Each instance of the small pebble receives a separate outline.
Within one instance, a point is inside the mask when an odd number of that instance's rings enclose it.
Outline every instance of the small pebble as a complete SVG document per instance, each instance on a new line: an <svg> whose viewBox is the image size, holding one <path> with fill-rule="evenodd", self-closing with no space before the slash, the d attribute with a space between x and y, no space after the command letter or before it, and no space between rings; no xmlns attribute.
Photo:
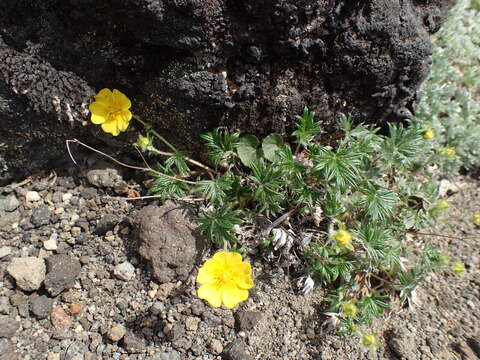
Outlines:
<svg viewBox="0 0 480 360"><path fill-rule="evenodd" d="M110 329L108 333L108 337L111 341L116 342L122 339L124 336L126 332L126 328L122 325L120 324L116 324L118 325L115 325L111 328Z"/></svg>
<svg viewBox="0 0 480 360"><path fill-rule="evenodd" d="M72 303L71 303L69 307L69 310L72 315L77 315L81 313L83 309L84 305L85 304L81 301L76 301Z"/></svg>
<svg viewBox="0 0 480 360"><path fill-rule="evenodd" d="M120 264L116 265L113 272L116 277L121 280L128 281L132 279L135 275L135 270L134 266L130 263L126 261Z"/></svg>
<svg viewBox="0 0 480 360"><path fill-rule="evenodd" d="M35 202L40 200L41 198L38 192L36 191L28 191L25 196L27 202Z"/></svg>

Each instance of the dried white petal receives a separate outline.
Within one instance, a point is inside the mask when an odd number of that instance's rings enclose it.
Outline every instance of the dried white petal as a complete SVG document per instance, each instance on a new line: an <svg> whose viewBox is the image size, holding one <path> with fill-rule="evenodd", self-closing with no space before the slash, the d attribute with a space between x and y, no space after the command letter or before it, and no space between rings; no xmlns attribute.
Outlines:
<svg viewBox="0 0 480 360"><path fill-rule="evenodd" d="M314 286L314 282L310 275L307 276L304 276L300 278L299 279L297 282L297 287L302 290L300 291L304 294L307 294L313 290Z"/></svg>

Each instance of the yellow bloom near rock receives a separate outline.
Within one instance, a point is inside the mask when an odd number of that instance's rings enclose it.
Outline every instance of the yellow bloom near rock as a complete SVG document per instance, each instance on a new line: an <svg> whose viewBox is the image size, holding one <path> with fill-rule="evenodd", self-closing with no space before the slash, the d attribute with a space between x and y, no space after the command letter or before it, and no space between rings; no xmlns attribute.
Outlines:
<svg viewBox="0 0 480 360"><path fill-rule="evenodd" d="M476 213L475 213L473 217L473 221L475 225L480 226L480 212Z"/></svg>
<svg viewBox="0 0 480 360"><path fill-rule="evenodd" d="M333 236L333 238L336 242L338 246L345 248L349 250L354 250L352 243L353 235L349 232L343 229L339 229Z"/></svg>
<svg viewBox="0 0 480 360"><path fill-rule="evenodd" d="M199 271L196 281L201 285L198 290L198 297L205 300L213 307L217 308L223 305L229 309L248 299L249 294L248 290L254 286L251 267L249 263L243 262L240 253L220 251L216 253L213 257L206 261Z"/></svg>
<svg viewBox="0 0 480 360"><path fill-rule="evenodd" d="M365 333L367 334L363 334L362 341L362 345L371 351L374 351L378 346L379 348L380 344L378 340L378 337L376 333Z"/></svg>
<svg viewBox="0 0 480 360"><path fill-rule="evenodd" d="M91 119L92 123L101 125L103 131L111 134L116 137L121 132L126 130L132 117L132 113L130 111L131 103L127 96L122 93L118 90L114 88L113 92L106 88L100 91L95 97L95 101L88 106L91 113Z"/></svg>

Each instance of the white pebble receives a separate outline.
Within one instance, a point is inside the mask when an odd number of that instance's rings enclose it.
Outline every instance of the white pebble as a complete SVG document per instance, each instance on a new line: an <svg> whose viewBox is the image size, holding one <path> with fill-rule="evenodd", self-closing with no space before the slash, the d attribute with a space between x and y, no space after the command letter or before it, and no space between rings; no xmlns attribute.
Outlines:
<svg viewBox="0 0 480 360"><path fill-rule="evenodd" d="M128 281L134 277L135 275L135 270L134 266L130 263L126 261L122 263L117 265L116 265L113 272L115 276L119 279L126 281Z"/></svg>
<svg viewBox="0 0 480 360"><path fill-rule="evenodd" d="M62 198L63 202L68 203L69 203L71 198L72 198L73 195L70 193L67 193L63 194Z"/></svg>
<svg viewBox="0 0 480 360"><path fill-rule="evenodd" d="M29 202L35 202L40 200L41 198L38 192L34 191L28 191L26 194L26 201Z"/></svg>
<svg viewBox="0 0 480 360"><path fill-rule="evenodd" d="M57 250L58 248L58 242L57 244L58 234L56 233L52 233L49 239L43 242L43 245L46 250Z"/></svg>

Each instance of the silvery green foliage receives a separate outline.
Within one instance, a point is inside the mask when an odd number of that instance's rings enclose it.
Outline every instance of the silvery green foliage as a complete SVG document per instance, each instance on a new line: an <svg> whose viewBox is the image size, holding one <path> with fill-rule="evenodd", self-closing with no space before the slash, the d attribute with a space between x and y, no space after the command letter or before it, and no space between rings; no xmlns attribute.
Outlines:
<svg viewBox="0 0 480 360"><path fill-rule="evenodd" d="M480 98L480 9L476 3L469 0L459 0L457 5L452 9L449 18L434 38L434 46L432 58L433 62L431 74L420 90L420 102L416 118L435 130L435 138L431 140L434 148L438 150L442 147L453 147L458 155L453 159L444 159L443 170L448 173L455 172L462 166L470 167L480 164Z"/></svg>

